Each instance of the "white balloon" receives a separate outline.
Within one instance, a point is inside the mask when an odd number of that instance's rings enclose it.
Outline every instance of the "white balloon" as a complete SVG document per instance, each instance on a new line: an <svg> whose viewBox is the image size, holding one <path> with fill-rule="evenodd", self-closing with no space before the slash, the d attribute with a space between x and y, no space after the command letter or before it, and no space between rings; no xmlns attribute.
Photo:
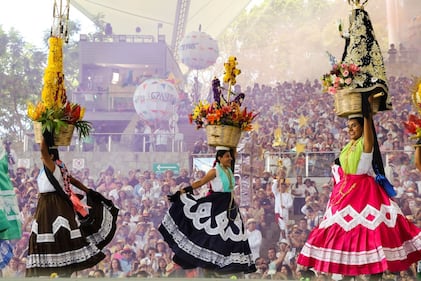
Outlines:
<svg viewBox="0 0 421 281"><path fill-rule="evenodd" d="M178 53L182 63L186 65L192 69L204 69L214 64L219 54L219 51L217 41L210 36L204 32L194 31L184 37L178 49Z"/></svg>
<svg viewBox="0 0 421 281"><path fill-rule="evenodd" d="M178 93L175 87L171 82L161 79L148 79L139 85L136 89L133 98L133 103L136 111L139 116L146 120L168 120L172 116L174 109L174 105L178 98Z"/></svg>

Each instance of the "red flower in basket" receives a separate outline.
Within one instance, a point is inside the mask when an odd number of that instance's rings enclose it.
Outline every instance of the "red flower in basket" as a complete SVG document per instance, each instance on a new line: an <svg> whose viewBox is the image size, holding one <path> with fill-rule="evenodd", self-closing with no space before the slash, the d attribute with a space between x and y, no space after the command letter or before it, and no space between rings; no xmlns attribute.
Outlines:
<svg viewBox="0 0 421 281"><path fill-rule="evenodd" d="M415 115L414 114L410 114L408 118L408 121L404 122L404 126L406 130L408 133L413 135L412 138L421 138L421 119Z"/></svg>

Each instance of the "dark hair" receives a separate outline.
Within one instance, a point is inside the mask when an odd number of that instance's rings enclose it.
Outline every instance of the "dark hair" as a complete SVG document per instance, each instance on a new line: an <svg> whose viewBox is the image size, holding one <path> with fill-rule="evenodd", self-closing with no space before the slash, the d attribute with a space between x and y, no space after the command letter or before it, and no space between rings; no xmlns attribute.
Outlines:
<svg viewBox="0 0 421 281"><path fill-rule="evenodd" d="M349 119L350 120L356 120L361 126L362 128L364 125L364 118L362 117L354 117Z"/></svg>
<svg viewBox="0 0 421 281"><path fill-rule="evenodd" d="M220 162L218 158L220 157L224 157L223 156L226 152L230 152L227 150L217 150L216 153L215 158L215 162L219 163Z"/></svg>
<svg viewBox="0 0 421 281"><path fill-rule="evenodd" d="M99 273L101 277L105 277L105 274L103 270L99 269L98 269L93 272L95 273Z"/></svg>
<svg viewBox="0 0 421 281"><path fill-rule="evenodd" d="M53 161L59 160L60 159L59 157L59 153L57 148L52 148L51 146L48 150L49 154L52 155L53 155Z"/></svg>
<svg viewBox="0 0 421 281"><path fill-rule="evenodd" d="M282 268L283 267L286 269L287 273L287 278L288 280L292 280L293 278L293 273L291 267L289 265L282 263L281 262L279 267L278 265L277 271L280 271Z"/></svg>
<svg viewBox="0 0 421 281"><path fill-rule="evenodd" d="M226 152L229 152L233 160L232 161L231 166L231 170L234 171L235 163L234 153L234 149L231 148L230 150L217 150L216 153L215 159L213 167L215 167L216 163L220 163L219 159L218 158L223 156Z"/></svg>

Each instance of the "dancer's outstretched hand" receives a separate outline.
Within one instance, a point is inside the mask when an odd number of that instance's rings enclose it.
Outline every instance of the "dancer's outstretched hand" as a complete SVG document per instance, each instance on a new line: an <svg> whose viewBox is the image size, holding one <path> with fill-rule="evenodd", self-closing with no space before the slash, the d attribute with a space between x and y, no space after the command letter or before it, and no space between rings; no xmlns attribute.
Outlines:
<svg viewBox="0 0 421 281"><path fill-rule="evenodd" d="M175 192L177 193L172 194L168 194L167 197L168 200L173 203L174 202L176 202L179 198L181 193L180 192L180 191Z"/></svg>
<svg viewBox="0 0 421 281"><path fill-rule="evenodd" d="M193 194L193 187L192 186L188 186L182 189L183 194L184 193Z"/></svg>

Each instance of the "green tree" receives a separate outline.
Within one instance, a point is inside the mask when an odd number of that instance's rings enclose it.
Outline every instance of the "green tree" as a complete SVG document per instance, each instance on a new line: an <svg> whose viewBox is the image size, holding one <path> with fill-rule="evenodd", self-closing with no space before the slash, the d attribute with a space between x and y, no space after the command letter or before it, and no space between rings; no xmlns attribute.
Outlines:
<svg viewBox="0 0 421 281"><path fill-rule="evenodd" d="M2 137L7 136L8 139L15 141L22 141L25 134L28 128L28 122L26 116L26 104L29 97L40 93L42 82L42 73L46 60L46 53L25 42L20 34L12 28L7 34L0 25L0 97L1 101L0 116L0 130Z"/></svg>
<svg viewBox="0 0 421 281"><path fill-rule="evenodd" d="M48 47L48 39L51 33L46 29L44 36L46 49L37 48L33 45L25 42L23 37L13 27L7 34L0 25L0 97L1 101L0 116L0 135L16 142L22 142L25 134L31 133L32 125L27 115L27 105L28 101L35 103L41 99L41 94L44 72L47 61ZM73 37L80 32L80 23L69 21L70 39L68 43L64 45L63 51L64 61L64 70L66 82L66 90L68 94L68 98L71 99L70 93L78 86L79 66L79 58L78 43Z"/></svg>

